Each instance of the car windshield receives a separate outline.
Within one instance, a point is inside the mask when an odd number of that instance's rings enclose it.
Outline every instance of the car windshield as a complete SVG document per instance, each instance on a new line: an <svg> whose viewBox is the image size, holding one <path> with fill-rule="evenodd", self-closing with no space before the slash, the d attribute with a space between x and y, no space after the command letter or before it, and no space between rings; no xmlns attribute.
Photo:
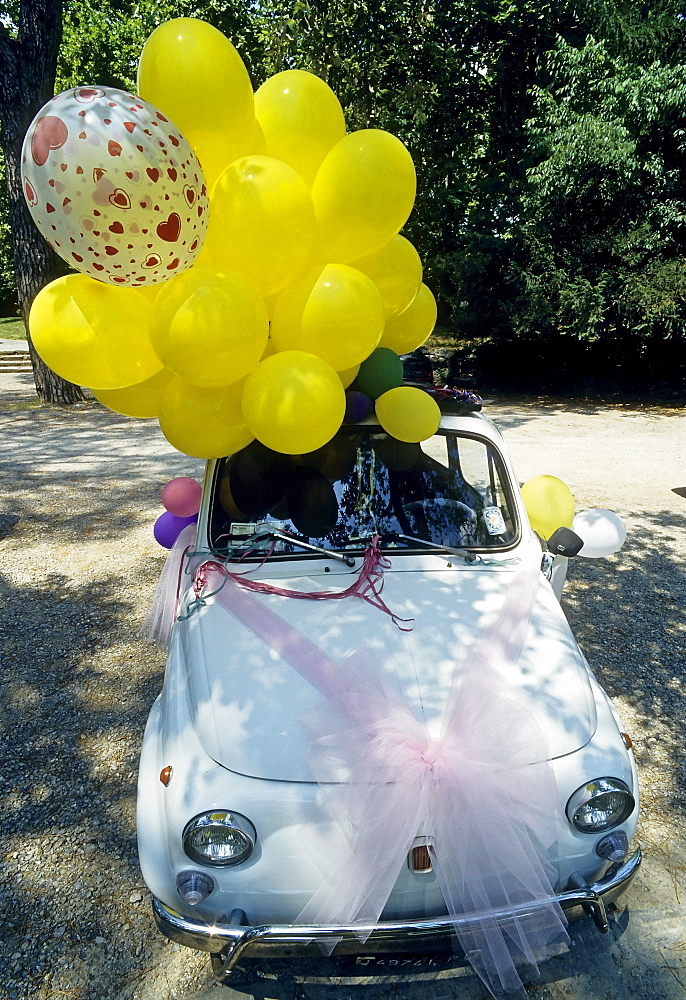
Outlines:
<svg viewBox="0 0 686 1000"><path fill-rule="evenodd" d="M303 556L303 549L284 540L264 538L271 531L286 532L311 545L338 550L363 547L372 535L378 535L384 547L416 548L427 545L480 549L504 548L516 541L517 533L511 489L500 454L488 440L443 429L422 444L406 444L391 437L375 426L357 426L342 429L326 446L308 455L288 456L271 451L256 441L236 454L217 462L209 521L209 540L213 551L238 553L253 548L261 550L273 542L275 554Z"/></svg>

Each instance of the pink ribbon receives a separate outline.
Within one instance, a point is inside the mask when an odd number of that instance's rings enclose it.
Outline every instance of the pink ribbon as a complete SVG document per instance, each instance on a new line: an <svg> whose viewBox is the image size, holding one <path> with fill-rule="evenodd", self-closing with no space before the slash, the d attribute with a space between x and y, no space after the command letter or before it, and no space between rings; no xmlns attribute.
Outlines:
<svg viewBox="0 0 686 1000"><path fill-rule="evenodd" d="M363 561L357 578L349 587L339 591L328 590L308 592L282 588L266 581L250 579L246 574L249 570L242 573L231 572L225 564L212 560L204 562L195 573L194 590L197 597L204 601L208 595L201 597L206 585L207 572L211 570L220 573L243 588L260 594L273 594L294 599L315 600L338 600L353 596L360 598L388 615L397 627L403 631L412 631L412 625L405 629L401 623L407 624L413 619L402 619L395 615L382 599L381 593L383 589L383 571L391 565L390 560L382 554L379 548L378 536L374 535L370 544L365 551ZM262 564L271 555L271 549Z"/></svg>
<svg viewBox="0 0 686 1000"><path fill-rule="evenodd" d="M507 671L519 658L527 637L540 578L539 559L528 561L512 579L499 614L478 640L461 677L455 676L448 698L440 736L432 739L370 652L362 650L340 663L332 660L270 608L229 580L216 592L216 600L322 693L325 701L313 725L312 766L346 835L347 848L296 920L306 924L377 923L418 834L427 838L437 879L449 916L471 918L467 926L456 924L457 938L472 966L495 997L521 992L524 979L538 975L537 962L566 938L566 920L554 897L555 872L545 856L556 840L559 803L546 740L521 692L507 680ZM493 916L493 911L522 907L526 910L503 921ZM220 583L219 570L206 566L206 587ZM344 770L346 781L336 780Z"/></svg>

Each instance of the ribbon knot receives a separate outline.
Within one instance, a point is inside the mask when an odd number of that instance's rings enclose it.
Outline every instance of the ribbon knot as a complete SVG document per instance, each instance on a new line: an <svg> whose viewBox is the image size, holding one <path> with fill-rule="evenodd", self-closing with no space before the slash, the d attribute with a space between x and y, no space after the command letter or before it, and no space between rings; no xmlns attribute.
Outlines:
<svg viewBox="0 0 686 1000"><path fill-rule="evenodd" d="M421 758L429 771L433 771L438 765L446 765L447 761L442 744L436 741L428 740L426 747L421 753Z"/></svg>

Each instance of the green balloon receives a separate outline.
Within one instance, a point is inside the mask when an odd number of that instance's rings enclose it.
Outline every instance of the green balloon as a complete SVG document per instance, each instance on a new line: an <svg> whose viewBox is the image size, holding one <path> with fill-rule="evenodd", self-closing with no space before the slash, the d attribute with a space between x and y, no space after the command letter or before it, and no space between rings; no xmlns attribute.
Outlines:
<svg viewBox="0 0 686 1000"><path fill-rule="evenodd" d="M371 354L360 366L355 384L359 390L373 399L377 398L386 392L401 385L403 378L403 365L398 355L389 348L380 347L374 350Z"/></svg>

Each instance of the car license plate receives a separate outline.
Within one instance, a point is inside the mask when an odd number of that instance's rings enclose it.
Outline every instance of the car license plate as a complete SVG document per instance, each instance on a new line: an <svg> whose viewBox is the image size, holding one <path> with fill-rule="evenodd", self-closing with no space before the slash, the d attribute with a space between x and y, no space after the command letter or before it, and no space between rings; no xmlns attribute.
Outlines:
<svg viewBox="0 0 686 1000"><path fill-rule="evenodd" d="M376 969L384 968L396 971L410 971L415 968L443 968L456 961L455 956L449 955L444 956L438 955L423 955L419 956L357 956L355 963L356 967L372 967Z"/></svg>

